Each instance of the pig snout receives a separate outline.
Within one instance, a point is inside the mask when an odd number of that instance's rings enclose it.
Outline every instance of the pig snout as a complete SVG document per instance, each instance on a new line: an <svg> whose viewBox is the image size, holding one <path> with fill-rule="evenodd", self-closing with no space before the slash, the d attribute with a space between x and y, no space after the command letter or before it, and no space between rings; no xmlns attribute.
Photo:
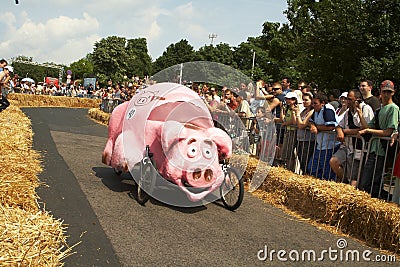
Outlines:
<svg viewBox="0 0 400 267"><path fill-rule="evenodd" d="M210 169L212 168L203 169L197 168L192 171L188 171L186 174L186 181L190 186L199 188L202 187L202 188L209 187L216 181L216 177L217 171Z"/></svg>
<svg viewBox="0 0 400 267"><path fill-rule="evenodd" d="M210 182L212 180L213 176L213 171L211 169L207 169L204 171L203 171L200 169L195 169L192 174L192 177L194 181L196 181L200 179L204 179L206 183L207 182Z"/></svg>

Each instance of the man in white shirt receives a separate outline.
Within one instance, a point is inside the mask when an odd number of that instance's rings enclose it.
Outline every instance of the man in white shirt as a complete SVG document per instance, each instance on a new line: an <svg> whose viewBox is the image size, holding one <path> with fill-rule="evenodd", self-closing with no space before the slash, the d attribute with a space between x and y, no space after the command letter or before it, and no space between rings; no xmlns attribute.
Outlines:
<svg viewBox="0 0 400 267"><path fill-rule="evenodd" d="M366 127L369 122L374 118L374 114L372 107L363 102L361 93L357 90L350 90L347 96L348 108L339 122L338 127L336 127L337 135L337 139L342 142L341 146L338 151L334 154L330 160L330 164L331 168L338 177L338 181L348 182L352 185L356 187L358 178L360 164L360 160L362 159L363 154L362 140L350 137L347 135L357 135L359 130ZM364 120L360 119L362 116Z"/></svg>

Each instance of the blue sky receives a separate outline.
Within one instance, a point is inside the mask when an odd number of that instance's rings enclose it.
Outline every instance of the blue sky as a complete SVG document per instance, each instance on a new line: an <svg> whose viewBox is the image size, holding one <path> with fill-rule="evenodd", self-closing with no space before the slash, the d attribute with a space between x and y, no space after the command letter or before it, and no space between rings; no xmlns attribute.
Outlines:
<svg viewBox="0 0 400 267"><path fill-rule="evenodd" d="M15 5L15 0L2 0L0 5L2 13L0 20L0 58L10 59L19 55L33 57L34 61L41 63L48 62L63 64L69 64L82 58L93 50L94 43L105 37L115 35L130 39L143 37L147 39L149 52L153 59L159 57L170 44L186 39L196 50L202 46L210 43L209 34L217 34L214 44L227 43L232 46L236 46L251 36L261 36L262 24L266 21L279 22L283 23L288 21L283 13L287 6L286 0L195 0L191 1L179 0L85 0L19 0L19 5Z"/></svg>

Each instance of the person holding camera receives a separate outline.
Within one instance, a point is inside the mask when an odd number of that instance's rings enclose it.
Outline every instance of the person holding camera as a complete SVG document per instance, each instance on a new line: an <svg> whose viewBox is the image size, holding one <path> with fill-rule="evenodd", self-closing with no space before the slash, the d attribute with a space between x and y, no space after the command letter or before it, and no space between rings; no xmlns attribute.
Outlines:
<svg viewBox="0 0 400 267"><path fill-rule="evenodd" d="M347 94L346 100L348 109L345 112L339 121L338 128L336 126L337 138L341 143L339 150L333 155L329 162L332 170L336 174L338 183L339 182L349 183L356 188L358 177L359 169L363 151L362 148L362 140L354 137L350 137L349 135L357 135L359 130L362 128L366 128L368 123L374 118L374 113L371 107L363 102L361 94L358 90L350 90Z"/></svg>
<svg viewBox="0 0 400 267"><path fill-rule="evenodd" d="M230 89L226 89L224 93L224 103L220 103L223 105L221 106L226 106L225 105L231 109L229 110L235 110L239 105L239 104L236 99L237 94Z"/></svg>
<svg viewBox="0 0 400 267"><path fill-rule="evenodd" d="M296 92L288 92L285 97L286 103L287 103L285 111L281 110L280 120L277 122L282 122L281 126L285 127L285 131L283 139L283 143L282 154L283 159L286 160L287 169L292 170L290 171L295 171L295 165L296 153L295 149L297 136L296 137L297 129L297 113L302 111L303 108L299 107L297 96Z"/></svg>

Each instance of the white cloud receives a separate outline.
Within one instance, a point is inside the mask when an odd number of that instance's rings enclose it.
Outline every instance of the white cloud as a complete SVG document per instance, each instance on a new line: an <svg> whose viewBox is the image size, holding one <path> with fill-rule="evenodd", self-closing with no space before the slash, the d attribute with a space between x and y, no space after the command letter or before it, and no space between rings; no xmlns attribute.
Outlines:
<svg viewBox="0 0 400 267"><path fill-rule="evenodd" d="M5 54L17 51L17 55L12 54L12 58L18 55L32 56L35 61L49 61L49 57L53 62L60 63L70 63L73 54L79 49L85 48L85 51L90 51L95 41L99 39L97 33L99 26L98 20L85 13L82 18L72 18L65 16L61 16L51 19L44 23L35 23L27 18L19 28L9 27L7 34L7 41L0 42L0 46ZM69 55L70 60L66 59Z"/></svg>
<svg viewBox="0 0 400 267"><path fill-rule="evenodd" d="M69 64L82 58L86 56L88 52L92 50L95 42L101 39L99 35L95 34L83 38L73 39L68 40L60 46L55 48L47 54L41 56L44 56L42 60L44 61L48 58L57 58L59 62L63 62Z"/></svg>
<svg viewBox="0 0 400 267"><path fill-rule="evenodd" d="M151 25L149 31L148 29L146 37L148 41L149 42L150 42L154 40L158 39L159 35L160 37L161 28L157 23L157 21L154 21Z"/></svg>

